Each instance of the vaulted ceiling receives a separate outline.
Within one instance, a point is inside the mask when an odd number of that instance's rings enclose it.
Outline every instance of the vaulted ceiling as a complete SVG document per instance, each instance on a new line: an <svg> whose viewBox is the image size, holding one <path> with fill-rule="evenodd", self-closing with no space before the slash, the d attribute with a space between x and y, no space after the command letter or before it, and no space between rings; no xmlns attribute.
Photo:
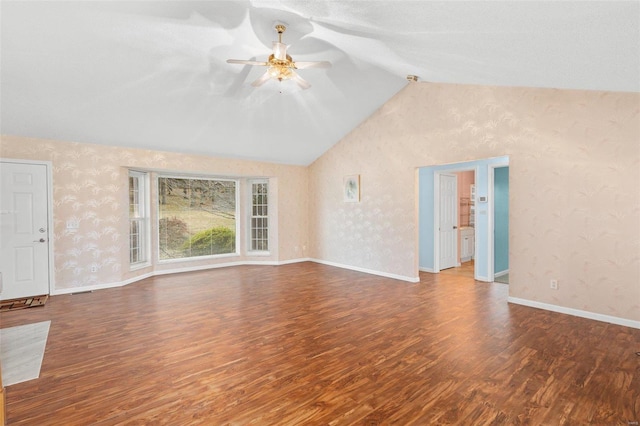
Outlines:
<svg viewBox="0 0 640 426"><path fill-rule="evenodd" d="M7 134L306 165L312 163L407 84L406 75L419 75L420 81L449 83L640 92L640 1L530 1L315 1L107 1L1 1L1 133ZM303 91L291 81L271 81L257 89L250 84L264 72L264 68L225 63L228 58L266 60L277 37L274 26L280 22L288 27L282 39L295 61L330 60L332 68L298 70L313 87Z"/></svg>

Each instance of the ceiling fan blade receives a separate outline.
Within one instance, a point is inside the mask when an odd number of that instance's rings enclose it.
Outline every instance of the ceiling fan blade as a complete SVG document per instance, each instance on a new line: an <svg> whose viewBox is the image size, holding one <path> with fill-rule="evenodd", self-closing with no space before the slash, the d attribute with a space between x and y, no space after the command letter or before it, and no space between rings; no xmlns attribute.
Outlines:
<svg viewBox="0 0 640 426"><path fill-rule="evenodd" d="M271 76L267 70L260 78L259 78L252 83L252 86L257 87L261 86L262 85L268 81L271 77Z"/></svg>
<svg viewBox="0 0 640 426"><path fill-rule="evenodd" d="M287 50L287 46L283 43L273 41L273 54L275 58L276 59L285 61L287 56L286 52Z"/></svg>
<svg viewBox="0 0 640 426"><path fill-rule="evenodd" d="M319 68L329 68L332 66L330 62L326 61L322 61L308 62L303 61L299 62L295 62L293 66L297 69Z"/></svg>
<svg viewBox="0 0 640 426"><path fill-rule="evenodd" d="M296 73L292 73L293 75L291 79L292 80L296 82L301 89L308 89L312 85L309 83L301 77Z"/></svg>
<svg viewBox="0 0 640 426"><path fill-rule="evenodd" d="M227 63L236 64L252 65L267 66L268 64L269 63L265 62L246 60L229 59L226 61Z"/></svg>

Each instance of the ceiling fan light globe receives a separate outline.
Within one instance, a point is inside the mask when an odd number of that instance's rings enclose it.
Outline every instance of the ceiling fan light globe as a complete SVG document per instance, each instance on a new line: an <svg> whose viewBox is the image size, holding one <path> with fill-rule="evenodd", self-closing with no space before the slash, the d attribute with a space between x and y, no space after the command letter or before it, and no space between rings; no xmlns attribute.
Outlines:
<svg viewBox="0 0 640 426"><path fill-rule="evenodd" d="M282 79L289 79L292 77L292 73L290 68L286 67L283 67L280 74Z"/></svg>
<svg viewBox="0 0 640 426"><path fill-rule="evenodd" d="M272 67L274 66L270 67L268 71L272 78L279 78L280 72L280 70L276 67Z"/></svg>
<svg viewBox="0 0 640 426"><path fill-rule="evenodd" d="M281 81L290 79L293 75L291 69L288 67L280 65L271 65L268 70L269 75L273 78Z"/></svg>

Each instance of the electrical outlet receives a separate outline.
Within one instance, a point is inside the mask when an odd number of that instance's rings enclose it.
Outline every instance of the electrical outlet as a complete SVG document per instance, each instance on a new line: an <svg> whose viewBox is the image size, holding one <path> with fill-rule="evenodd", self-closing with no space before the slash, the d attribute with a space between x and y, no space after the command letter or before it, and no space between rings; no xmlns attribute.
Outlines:
<svg viewBox="0 0 640 426"><path fill-rule="evenodd" d="M558 280L554 279L551 279L550 282L550 288L556 290L558 290Z"/></svg>
<svg viewBox="0 0 640 426"><path fill-rule="evenodd" d="M90 272L95 273L96 273L98 268L96 267L98 266L93 265L95 266L91 266L90 268Z"/></svg>

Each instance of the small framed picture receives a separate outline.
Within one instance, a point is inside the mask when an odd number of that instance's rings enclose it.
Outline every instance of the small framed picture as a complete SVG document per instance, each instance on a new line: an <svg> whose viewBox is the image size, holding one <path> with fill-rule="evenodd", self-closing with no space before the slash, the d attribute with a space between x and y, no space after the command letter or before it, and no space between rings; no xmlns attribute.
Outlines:
<svg viewBox="0 0 640 426"><path fill-rule="evenodd" d="M344 185L343 189L344 193L344 202L360 202L360 177L361 176L357 175L344 176Z"/></svg>

